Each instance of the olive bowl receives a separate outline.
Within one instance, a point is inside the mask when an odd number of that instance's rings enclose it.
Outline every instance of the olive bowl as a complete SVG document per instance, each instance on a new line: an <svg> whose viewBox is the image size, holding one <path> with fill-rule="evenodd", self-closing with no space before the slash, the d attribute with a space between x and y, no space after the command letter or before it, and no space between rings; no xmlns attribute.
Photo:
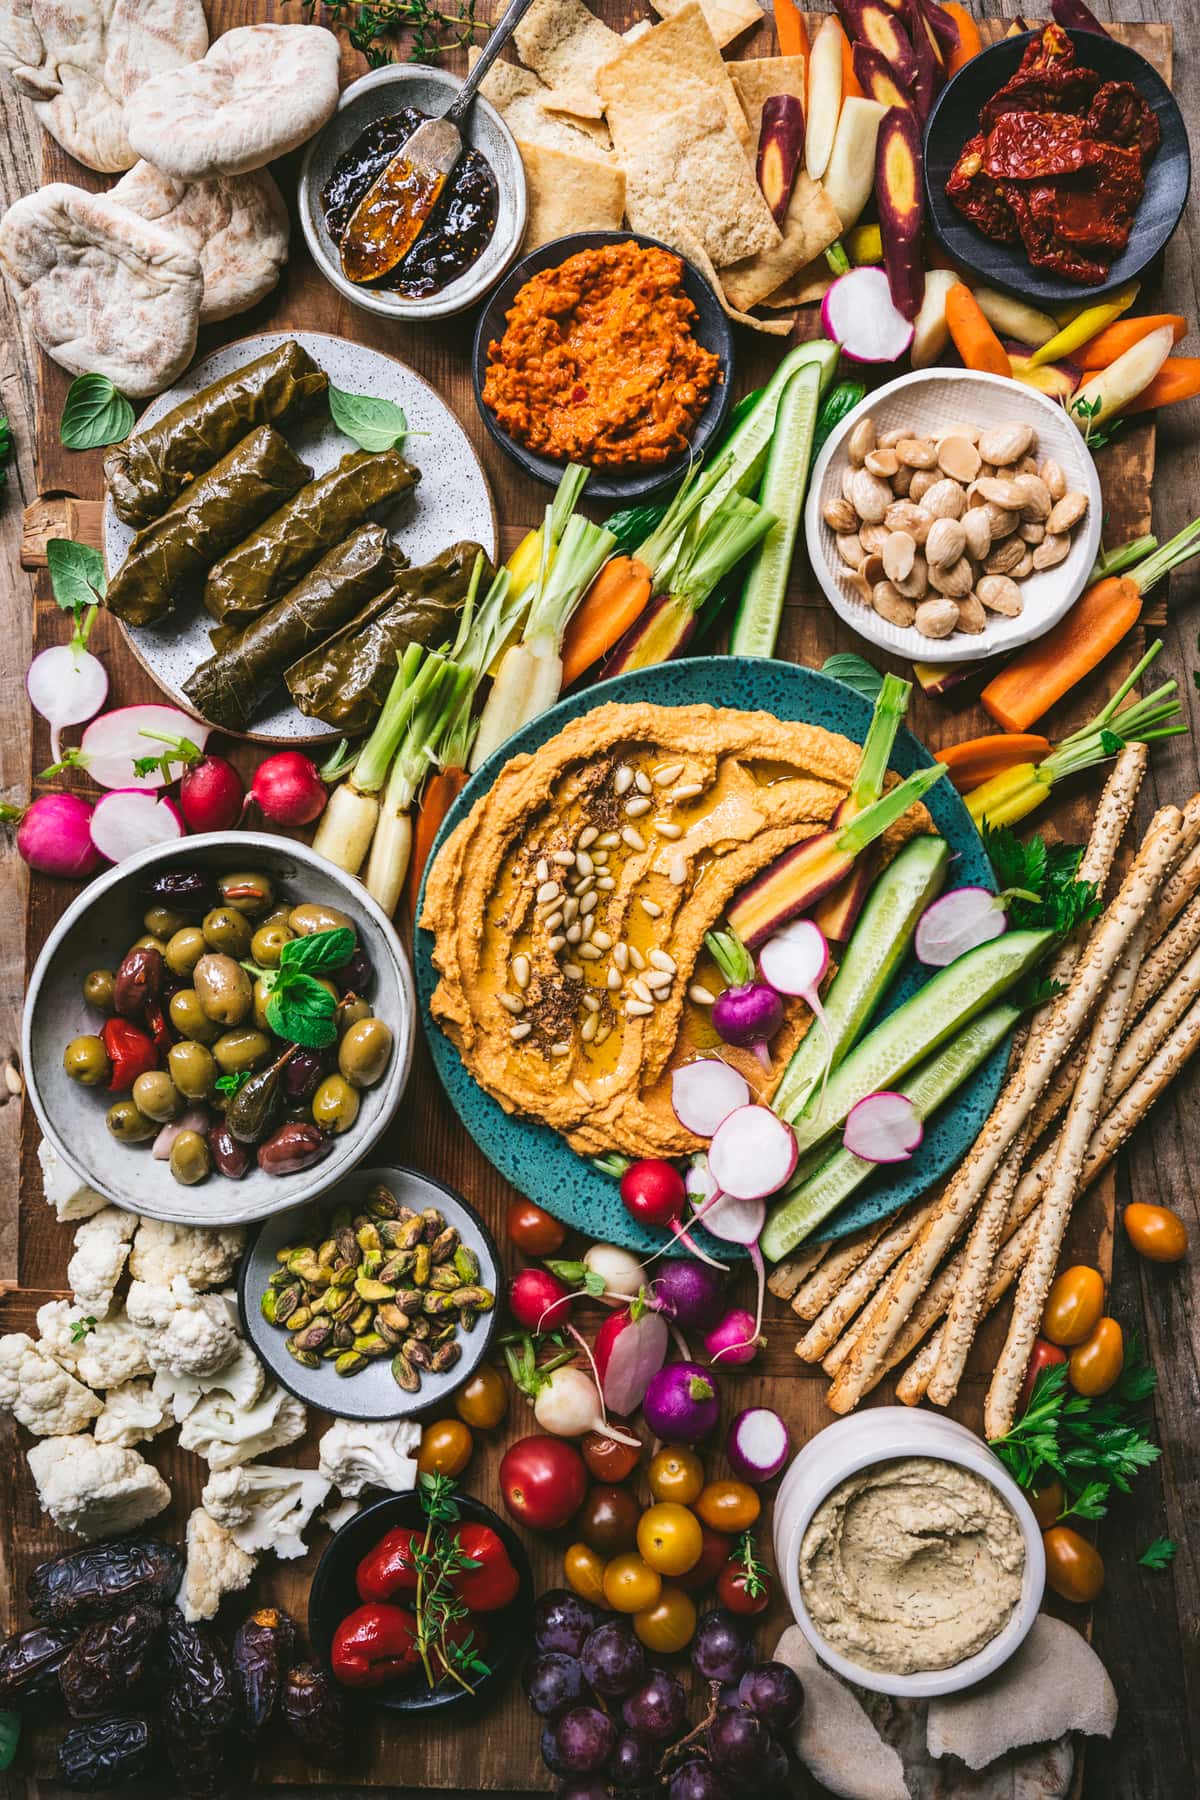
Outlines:
<svg viewBox="0 0 1200 1800"><path fill-rule="evenodd" d="M415 1024L415 1002L409 961L389 920L361 885L304 844L260 832L204 834L150 847L103 872L77 896L48 937L29 979L22 1029L22 1060L27 1088L41 1131L59 1158L107 1201L141 1215L187 1225L233 1225L256 1221L324 1194L366 1157L392 1119L405 1088L411 1064ZM168 869L195 869L213 875L240 870L263 871L292 902L313 901L337 907L351 917L374 968L371 1007L393 1030L393 1052L384 1078L362 1092L358 1119L320 1163L294 1174L274 1177L255 1166L238 1182L215 1173L191 1188L175 1181L166 1162L152 1159L150 1142L130 1145L117 1141L106 1128L109 1089L79 1086L63 1070L64 1047L78 1034L98 1032L102 1017L82 999L82 982L89 969L116 966L142 931L150 881Z"/></svg>

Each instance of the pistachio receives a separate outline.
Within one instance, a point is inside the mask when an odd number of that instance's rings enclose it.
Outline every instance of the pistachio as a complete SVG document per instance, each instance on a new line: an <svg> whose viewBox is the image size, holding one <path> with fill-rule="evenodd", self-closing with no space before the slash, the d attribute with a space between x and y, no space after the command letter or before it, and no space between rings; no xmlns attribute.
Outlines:
<svg viewBox="0 0 1200 1800"><path fill-rule="evenodd" d="M439 1265L431 1271L429 1286L433 1291L451 1292L462 1284L456 1269L451 1265Z"/></svg>
<svg viewBox="0 0 1200 1800"><path fill-rule="evenodd" d="M392 1285L378 1280L360 1277L355 1281L355 1291L362 1301L375 1302L394 1299L396 1290Z"/></svg>
<svg viewBox="0 0 1200 1800"><path fill-rule="evenodd" d="M287 1349L297 1362L306 1367L311 1369L320 1368L320 1358L317 1353L299 1346L294 1338L289 1338L286 1342Z"/></svg>
<svg viewBox="0 0 1200 1800"><path fill-rule="evenodd" d="M460 1244L454 1253L454 1263L461 1280L465 1284L477 1283L480 1271L480 1261L478 1255L467 1247Z"/></svg>
<svg viewBox="0 0 1200 1800"><path fill-rule="evenodd" d="M421 1383L419 1373L412 1365L402 1350L393 1359L390 1366L393 1379L402 1390L409 1393L415 1393L419 1391Z"/></svg>
<svg viewBox="0 0 1200 1800"><path fill-rule="evenodd" d="M431 1260L435 1266L449 1261L454 1255L459 1243L459 1233L455 1227L447 1226L435 1238L430 1246Z"/></svg>
<svg viewBox="0 0 1200 1800"><path fill-rule="evenodd" d="M434 1317L447 1313L454 1309L455 1301L453 1291L441 1292L434 1290L428 1290L423 1294L422 1309L425 1314Z"/></svg>
<svg viewBox="0 0 1200 1800"><path fill-rule="evenodd" d="M340 1376L347 1376L357 1373L368 1365L368 1358L351 1348L340 1353L334 1362L335 1372Z"/></svg>
<svg viewBox="0 0 1200 1800"><path fill-rule="evenodd" d="M312 1321L313 1315L311 1307L307 1304L296 1306L289 1315L286 1322L286 1327L289 1332L296 1332L302 1329Z"/></svg>
<svg viewBox="0 0 1200 1800"><path fill-rule="evenodd" d="M329 1321L325 1320L315 1322L296 1335L293 1341L301 1350L321 1351L331 1339L334 1327Z"/></svg>
<svg viewBox="0 0 1200 1800"><path fill-rule="evenodd" d="M264 1292L260 1304L260 1310L265 1320L270 1324L283 1323L278 1318L278 1292L269 1286Z"/></svg>
<svg viewBox="0 0 1200 1800"><path fill-rule="evenodd" d="M355 1337L353 1341L353 1348L359 1354L369 1359L373 1359L386 1353L391 1347L383 1336L375 1330Z"/></svg>
<svg viewBox="0 0 1200 1800"><path fill-rule="evenodd" d="M448 1340L433 1352L430 1362L431 1373L444 1373L454 1367L460 1360L462 1353L462 1347L456 1340Z"/></svg>
<svg viewBox="0 0 1200 1800"><path fill-rule="evenodd" d="M426 1243L421 1243L416 1246L415 1258L411 1275L412 1282L419 1287L425 1287L428 1283L432 1265L430 1246Z"/></svg>
<svg viewBox="0 0 1200 1800"><path fill-rule="evenodd" d="M403 1352L412 1366L419 1370L429 1370L432 1365L434 1353L425 1342L410 1339L405 1345Z"/></svg>
<svg viewBox="0 0 1200 1800"><path fill-rule="evenodd" d="M377 1222L385 1219L394 1220L399 1216L400 1204L393 1193L382 1184L372 1189L367 1199L365 1209L372 1220Z"/></svg>
<svg viewBox="0 0 1200 1800"><path fill-rule="evenodd" d="M487 1288L474 1284L470 1284L454 1291L451 1297L456 1306L469 1306L479 1312L490 1311L494 1305L495 1295Z"/></svg>
<svg viewBox="0 0 1200 1800"><path fill-rule="evenodd" d="M445 1220L442 1214L435 1208L430 1207L423 1210L421 1215L423 1222L423 1232L424 1242L430 1246L445 1227Z"/></svg>

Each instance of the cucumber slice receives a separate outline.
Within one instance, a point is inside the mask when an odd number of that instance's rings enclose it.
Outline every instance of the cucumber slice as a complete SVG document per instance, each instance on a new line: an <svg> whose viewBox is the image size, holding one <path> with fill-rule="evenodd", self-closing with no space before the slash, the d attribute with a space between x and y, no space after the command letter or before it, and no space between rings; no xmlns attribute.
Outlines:
<svg viewBox="0 0 1200 1800"><path fill-rule="evenodd" d="M800 1154L837 1132L854 1104L873 1093L894 1087L902 1076L1003 995L1042 958L1055 939L1053 931L1011 931L968 952L932 977L913 997L877 1025L849 1053L830 1078L823 1095L813 1093L798 1120L793 1122Z"/></svg>
<svg viewBox="0 0 1200 1800"><path fill-rule="evenodd" d="M873 1174L876 1167L840 1145L816 1171L798 1184L794 1181L770 1215L759 1243L765 1257L775 1262L791 1251ZM1011 1031L1020 1016L1018 1007L1001 1003L987 1009L905 1079L904 1090L919 1118L925 1120L961 1087Z"/></svg>
<svg viewBox="0 0 1200 1800"><path fill-rule="evenodd" d="M904 845L871 887L842 962L824 1000L833 1042L832 1067L834 1071L865 1028L908 949L921 914L940 889L949 863L949 848L941 837L923 834ZM820 1079L825 1051L820 1031L811 1029L798 1046L771 1102L773 1110L790 1123L798 1119Z"/></svg>
<svg viewBox="0 0 1200 1800"><path fill-rule="evenodd" d="M820 367L811 363L800 367L788 382L780 399L759 502L776 516L757 551L744 586L729 645L731 655L772 657L778 636L803 500L807 489L820 388Z"/></svg>
<svg viewBox="0 0 1200 1800"><path fill-rule="evenodd" d="M799 368L813 363L819 368L821 393L827 389L834 376L840 354L839 346L828 340L818 339L795 345L780 362L762 391L757 403L725 438L711 460L716 462L732 452L730 464L706 495L698 515L702 526L709 519L724 495L733 490L748 494L761 477L767 458L781 395L788 381Z"/></svg>

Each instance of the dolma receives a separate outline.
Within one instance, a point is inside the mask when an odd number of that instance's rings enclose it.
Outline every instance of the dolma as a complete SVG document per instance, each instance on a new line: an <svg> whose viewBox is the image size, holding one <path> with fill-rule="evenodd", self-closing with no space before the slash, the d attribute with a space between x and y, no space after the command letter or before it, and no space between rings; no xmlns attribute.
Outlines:
<svg viewBox="0 0 1200 1800"><path fill-rule="evenodd" d="M161 515L180 492L200 474L210 468L251 431L262 424L278 425L299 417L328 392L328 377L301 346L290 339L182 402L157 422L116 445L105 458L104 472L116 516L131 527L143 527Z"/></svg>
<svg viewBox="0 0 1200 1800"><path fill-rule="evenodd" d="M193 708L209 723L233 731L245 731L283 680L285 669L307 650L321 643L394 580L397 557L382 526L363 526L324 556L294 587L233 637L221 650L195 669L183 688Z"/></svg>
<svg viewBox="0 0 1200 1800"><path fill-rule="evenodd" d="M300 711L349 736L364 733L373 725L395 674L398 657L410 643L439 644L454 636L455 618L465 599L477 556L485 557L480 590L485 592L492 575L489 561L479 545L471 542L455 543L429 563L401 571L391 588L376 598L331 639L297 661L286 671L286 684Z"/></svg>
<svg viewBox="0 0 1200 1800"><path fill-rule="evenodd" d="M294 585L327 551L376 514L377 510L412 488L420 474L398 451L375 453L354 450L343 457L337 466L310 482L209 571L204 592L204 606L220 624L241 627Z"/></svg>

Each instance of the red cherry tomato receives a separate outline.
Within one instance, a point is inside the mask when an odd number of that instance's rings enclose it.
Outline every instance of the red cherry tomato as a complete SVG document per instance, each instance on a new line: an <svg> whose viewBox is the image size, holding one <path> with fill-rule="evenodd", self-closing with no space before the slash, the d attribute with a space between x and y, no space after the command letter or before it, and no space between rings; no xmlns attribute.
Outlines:
<svg viewBox="0 0 1200 1800"><path fill-rule="evenodd" d="M1067 1361L1066 1351L1039 1336L1035 1341L1018 1400L1017 1417L1021 1416L1028 1407L1038 1377L1044 1369Z"/></svg>
<svg viewBox="0 0 1200 1800"><path fill-rule="evenodd" d="M742 1559L730 1557L718 1573L716 1585L717 1598L721 1606L738 1615L755 1615L765 1610L771 1602L771 1582L764 1570L751 1575Z"/></svg>
<svg viewBox="0 0 1200 1800"><path fill-rule="evenodd" d="M507 1216L507 1234L511 1242L526 1255L533 1257L553 1256L561 1247L566 1237L565 1226L531 1201L521 1199L511 1204Z"/></svg>
<svg viewBox="0 0 1200 1800"><path fill-rule="evenodd" d="M712 1585L729 1555L729 1537L702 1524L702 1546L699 1560L682 1575L673 1578L675 1585L689 1592L699 1591Z"/></svg>
<svg viewBox="0 0 1200 1800"><path fill-rule="evenodd" d="M510 1312L518 1325L529 1332L545 1332L565 1323L569 1313L572 1295L564 1283L548 1271L537 1267L529 1267L519 1271L510 1281L508 1297Z"/></svg>
<svg viewBox="0 0 1200 1800"><path fill-rule="evenodd" d="M616 1440L598 1431L590 1431L581 1440L580 1449L588 1471L595 1480L610 1484L625 1480L637 1466L641 1453L639 1449ZM611 1424L624 1426L625 1422L610 1413L609 1418Z"/></svg>
<svg viewBox="0 0 1200 1800"><path fill-rule="evenodd" d="M513 1443L503 1457L499 1472L499 1485L507 1509L514 1518L532 1529L543 1530L555 1529L565 1524L582 1505L588 1484L586 1467L578 1451L564 1440L546 1435L530 1435Z"/></svg>
<svg viewBox="0 0 1200 1800"><path fill-rule="evenodd" d="M685 1186L683 1177L675 1165L662 1159L643 1159L631 1164L620 1179L621 1199L631 1217L648 1226L665 1226L677 1218L682 1211L685 1197Z"/></svg>

